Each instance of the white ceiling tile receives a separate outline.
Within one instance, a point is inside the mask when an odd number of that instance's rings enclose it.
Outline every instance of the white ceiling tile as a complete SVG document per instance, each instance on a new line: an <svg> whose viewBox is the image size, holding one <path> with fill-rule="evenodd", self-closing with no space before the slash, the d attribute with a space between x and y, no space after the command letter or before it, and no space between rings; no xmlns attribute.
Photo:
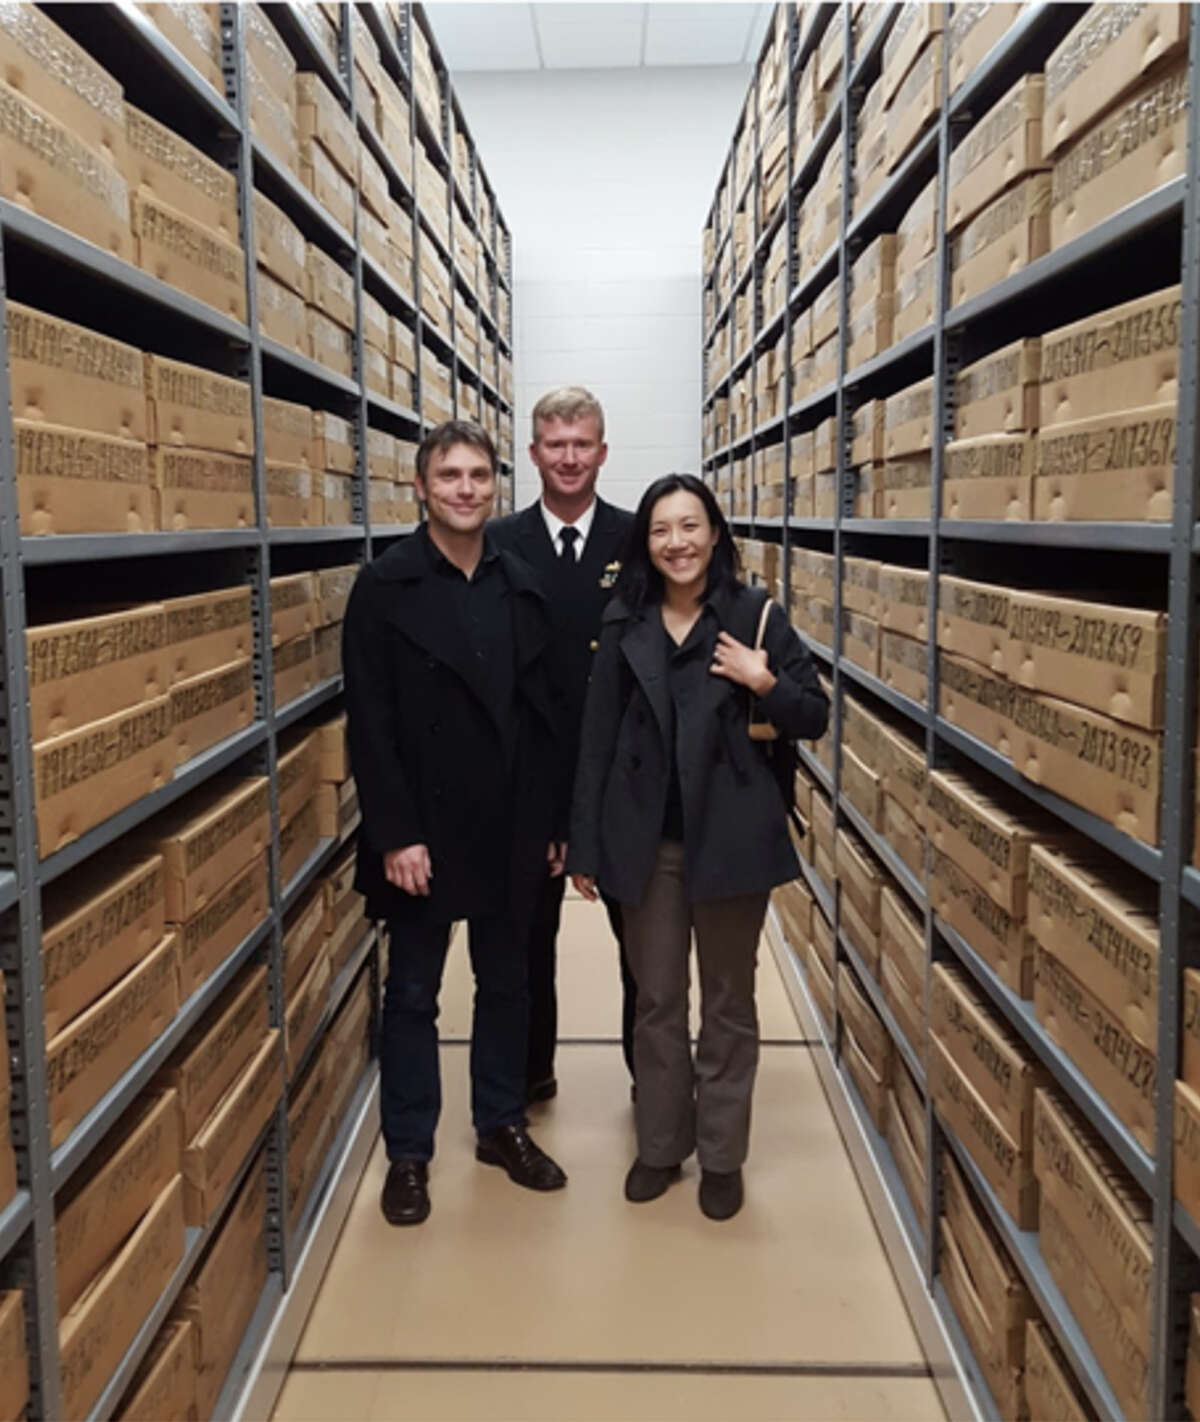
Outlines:
<svg viewBox="0 0 1200 1422"><path fill-rule="evenodd" d="M531 6L523 3L444 3L440 0L433 0L426 7L441 51L451 71L522 70L538 69L540 64Z"/></svg>
<svg viewBox="0 0 1200 1422"><path fill-rule="evenodd" d="M645 5L621 3L583 3L579 4L539 3L533 7L543 61L547 68L591 68L636 67L641 63Z"/></svg>
<svg viewBox="0 0 1200 1422"><path fill-rule="evenodd" d="M649 66L739 64L746 42L746 26L740 22L733 26L726 21L696 21L687 25L661 24L652 19L647 30L644 62Z"/></svg>

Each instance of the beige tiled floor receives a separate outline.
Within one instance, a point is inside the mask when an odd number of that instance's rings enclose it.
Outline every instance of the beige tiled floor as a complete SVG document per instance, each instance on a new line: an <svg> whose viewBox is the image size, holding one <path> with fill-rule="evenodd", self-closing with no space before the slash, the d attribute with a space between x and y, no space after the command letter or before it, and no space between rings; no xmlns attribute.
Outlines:
<svg viewBox="0 0 1200 1422"><path fill-rule="evenodd" d="M620 1187L634 1148L626 1075L615 1035L620 1000L614 949L601 912L577 901L566 904L560 970L559 1097L534 1115L534 1134L571 1175L567 1190L547 1197L525 1192L473 1160L467 1100L467 1052L460 1043L443 1048L445 1111L431 1174L433 1215L423 1228L399 1232L384 1225L376 1203L387 1163L377 1147L308 1323L275 1415L282 1422L359 1418L421 1422L667 1422L674 1418L784 1422L788 1419L936 1419L942 1415L915 1338L769 952L762 949L760 1007L763 1047L745 1209L731 1223L713 1224L697 1211L695 1162L663 1199L641 1207L625 1203ZM470 979L462 944L454 944L443 994L443 1034L462 1038L469 1020Z"/></svg>

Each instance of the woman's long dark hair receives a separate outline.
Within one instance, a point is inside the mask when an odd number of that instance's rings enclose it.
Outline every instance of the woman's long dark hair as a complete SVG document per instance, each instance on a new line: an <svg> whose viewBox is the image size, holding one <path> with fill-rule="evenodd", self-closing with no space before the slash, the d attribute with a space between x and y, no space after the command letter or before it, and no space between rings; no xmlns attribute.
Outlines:
<svg viewBox="0 0 1200 1422"><path fill-rule="evenodd" d="M697 497L703 505L710 524L719 533L708 572L705 596L738 581L739 559L728 524L710 488L693 474L673 473L657 479L645 492L639 504L625 545L623 564L614 590L630 610L637 610L648 604L660 604L663 596L663 579L649 557L649 534L654 508L660 499L677 492L687 492Z"/></svg>

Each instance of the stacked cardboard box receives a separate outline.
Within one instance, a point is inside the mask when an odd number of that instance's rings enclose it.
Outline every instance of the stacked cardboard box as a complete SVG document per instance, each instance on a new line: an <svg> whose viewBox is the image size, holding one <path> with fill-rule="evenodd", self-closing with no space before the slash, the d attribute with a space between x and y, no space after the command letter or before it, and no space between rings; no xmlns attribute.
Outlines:
<svg viewBox="0 0 1200 1422"><path fill-rule="evenodd" d="M897 1055L893 1062L892 1080L887 1103L884 1135L923 1235L927 1229L926 1178L925 1154L927 1133L924 1101L920 1090L910 1075L902 1059Z"/></svg>
<svg viewBox="0 0 1200 1422"><path fill-rule="evenodd" d="M42 11L13 6L0 21L0 52L5 80L0 85L0 195L90 241L127 262L134 259L127 180L128 157L122 87Z"/></svg>
<svg viewBox="0 0 1200 1422"><path fill-rule="evenodd" d="M236 184L234 176L168 128L132 106L125 105L127 175L131 190L133 231L137 264L149 273L242 322L246 319L245 255L238 238Z"/></svg>
<svg viewBox="0 0 1200 1422"><path fill-rule="evenodd" d="M886 101L886 169L892 172L924 131L936 118L942 98L942 34L945 6L908 0L902 7L884 45L881 79Z"/></svg>
<svg viewBox="0 0 1200 1422"><path fill-rule="evenodd" d="M1040 430L1034 485L1034 517L1039 519L1162 520L1170 518L1173 485L1179 361L1181 291L1177 285L1107 310L1046 334L1041 341Z"/></svg>
<svg viewBox="0 0 1200 1422"><path fill-rule="evenodd" d="M1171 5L1115 10L1092 4L1046 62L1046 154L1053 159L1053 184L1050 226L1054 247L1078 237L1108 216L1184 172L1186 163L1188 5Z"/></svg>
<svg viewBox="0 0 1200 1422"><path fill-rule="evenodd" d="M1146 1416L1152 1261L1152 1205L1074 1109L1052 1088L1038 1087L1035 1109L1035 1166L1040 1187L1039 1246L1049 1272L1063 1294L1127 1416Z"/></svg>
<svg viewBox="0 0 1200 1422"><path fill-rule="evenodd" d="M882 79L877 79L864 96L858 117L854 166L854 192L851 215L857 218L887 178L887 126L886 91Z"/></svg>
<svg viewBox="0 0 1200 1422"><path fill-rule="evenodd" d="M1021 12L1022 6L1018 3L990 3L973 5L951 6L946 23L946 36L949 70L949 90L952 95L989 54Z"/></svg>
<svg viewBox="0 0 1200 1422"><path fill-rule="evenodd" d="M208 3L193 3L189 0L166 0L149 3L145 0L138 0L139 9L143 11L208 84L224 98L224 76L222 66L222 43L219 5Z"/></svg>
<svg viewBox="0 0 1200 1422"><path fill-rule="evenodd" d="M847 963L838 966L835 982L835 1006L842 1024L842 1044L843 1058L867 1113L881 1135L885 1129L888 1096L893 1072L894 1050L891 1036L873 1007L854 971Z"/></svg>
<svg viewBox="0 0 1200 1422"><path fill-rule="evenodd" d="M314 477L314 512L320 511L320 521L327 525L346 525L354 522L352 487L357 455L357 443L354 427L343 418L326 411L313 411L311 448Z"/></svg>
<svg viewBox="0 0 1200 1422"><path fill-rule="evenodd" d="M56 1204L56 1250L59 1262L59 1346L63 1418L87 1417L109 1378L162 1293L185 1254L185 1225L177 1103L171 1091L139 1101L92 1159L87 1172Z"/></svg>
<svg viewBox="0 0 1200 1422"><path fill-rule="evenodd" d="M847 333L847 369L851 370L880 354L892 343L895 287L895 235L890 233L881 235L869 244L852 265L848 307L850 323Z"/></svg>
<svg viewBox="0 0 1200 1422"><path fill-rule="evenodd" d="M1014 1263L949 1152L942 1156L943 1212L939 1220L940 1272L944 1288L1002 1418L1009 1422L1033 1416L1062 1416L1066 1413L1031 1412L1027 1400L1027 1332L1038 1319L1037 1309Z"/></svg>
<svg viewBox="0 0 1200 1422"><path fill-rule="evenodd" d="M5 1416L16 1419L24 1416L29 1399L30 1383L23 1292L15 1289L0 1292L0 1406Z"/></svg>
<svg viewBox="0 0 1200 1422"><path fill-rule="evenodd" d="M453 419L453 404L450 367L427 345L422 345L420 352L421 416L425 422L434 424Z"/></svg>
<svg viewBox="0 0 1200 1422"><path fill-rule="evenodd" d="M245 41L251 133L272 156L297 178L301 177L301 159L296 107L296 63L282 38L260 4L248 3L243 9L243 32Z"/></svg>
<svg viewBox="0 0 1200 1422"><path fill-rule="evenodd" d="M9 1111L11 1099L11 1083L8 1058L6 1053L0 1067L0 1209L4 1208L15 1195L17 1187L16 1162L12 1143ZM4 977L0 973L0 1012L4 1007L6 988ZM0 1318L3 1318L4 1300L0 1297ZM0 1348L0 1358L4 1354Z"/></svg>
<svg viewBox="0 0 1200 1422"><path fill-rule="evenodd" d="M181 1295L172 1320L190 1327L196 1416L206 1419L213 1418L219 1394L268 1278L266 1154L264 1150L257 1156L213 1239Z"/></svg>

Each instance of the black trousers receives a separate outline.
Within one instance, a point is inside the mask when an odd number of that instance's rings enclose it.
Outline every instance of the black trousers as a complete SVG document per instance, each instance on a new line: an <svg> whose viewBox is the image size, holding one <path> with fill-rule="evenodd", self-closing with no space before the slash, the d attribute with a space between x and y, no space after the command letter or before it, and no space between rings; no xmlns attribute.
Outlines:
<svg viewBox="0 0 1200 1422"><path fill-rule="evenodd" d="M432 1159L434 1135L442 1107L437 1022L441 981L450 938L450 924L415 927L397 920L391 928L389 967L382 1014L380 1048L381 1124L389 1161ZM475 982L475 994L470 1053L472 1121L478 1136L486 1136L507 1125L524 1123L525 1096L524 1062L529 1010L525 956L507 915L468 919L468 941Z"/></svg>
<svg viewBox="0 0 1200 1422"><path fill-rule="evenodd" d="M567 879L565 875L554 878L546 876L529 939L529 975L530 1021L527 1077L530 1087L555 1076L554 1055L558 1032L556 981L556 946ZM632 1078L634 1074L633 1032L636 1009L636 988L624 945L620 903L603 895L611 930L617 943L623 996L622 1007L622 1044L625 1062Z"/></svg>

